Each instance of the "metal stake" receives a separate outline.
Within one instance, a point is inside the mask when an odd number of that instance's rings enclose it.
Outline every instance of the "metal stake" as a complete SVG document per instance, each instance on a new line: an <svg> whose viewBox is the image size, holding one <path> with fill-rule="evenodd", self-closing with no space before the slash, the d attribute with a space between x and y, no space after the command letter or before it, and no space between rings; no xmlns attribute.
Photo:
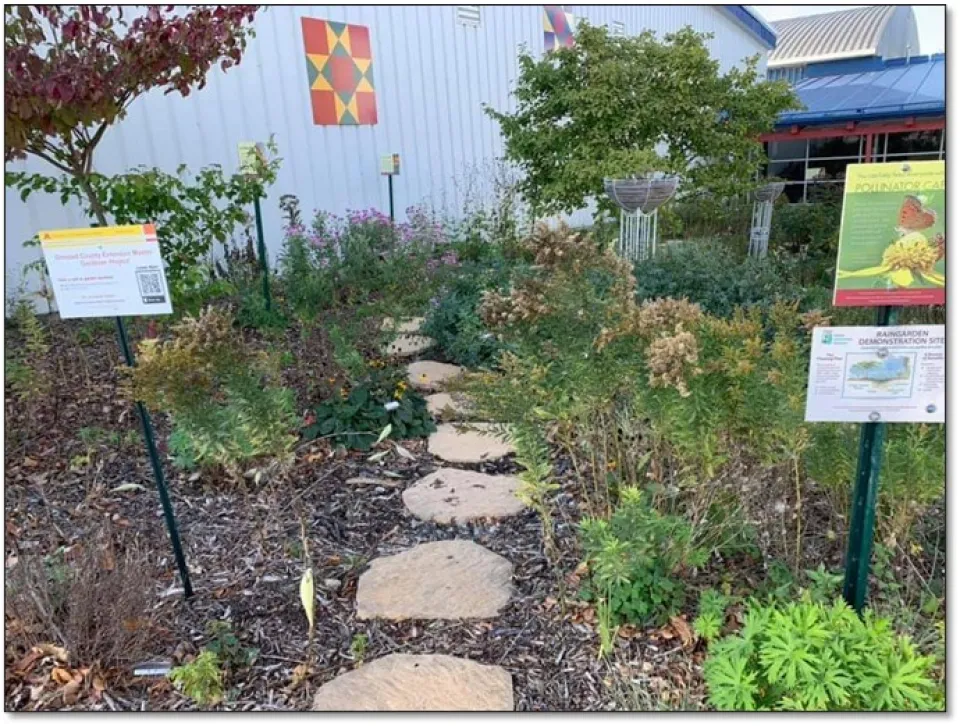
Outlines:
<svg viewBox="0 0 960 726"><path fill-rule="evenodd" d="M163 510L166 525L173 549L176 562L184 589L184 598L191 598L193 593L173 509L155 442L150 416L142 402L136 401L136 407L141 423L144 440L146 444ZM119 343L128 366L134 367L136 363L122 318L118 316L116 321Z"/></svg>
<svg viewBox="0 0 960 726"><path fill-rule="evenodd" d="M844 600L861 616L865 604L874 535L875 509L879 485L879 476L882 460L883 443L886 425L883 421L862 423L858 462L854 488L843 591ZM896 323L899 308L888 306L880 306L877 312L877 325L882 327Z"/></svg>
<svg viewBox="0 0 960 726"><path fill-rule="evenodd" d="M261 209L259 196L254 199L255 220L258 243L258 255L261 261L262 273L262 287L265 306L267 313L271 310L272 303L269 279L269 266L264 239Z"/></svg>
<svg viewBox="0 0 960 726"><path fill-rule="evenodd" d="M388 175L388 186L389 208L389 215L391 222L395 221L394 203L393 180L393 173Z"/></svg>

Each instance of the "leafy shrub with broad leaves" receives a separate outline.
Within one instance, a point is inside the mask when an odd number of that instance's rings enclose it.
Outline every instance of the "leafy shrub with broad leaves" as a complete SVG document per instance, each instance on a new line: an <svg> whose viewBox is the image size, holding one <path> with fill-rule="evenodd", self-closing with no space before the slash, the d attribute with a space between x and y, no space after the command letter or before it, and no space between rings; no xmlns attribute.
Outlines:
<svg viewBox="0 0 960 726"><path fill-rule="evenodd" d="M388 438L407 439L424 437L436 430L424 398L415 392L409 390L400 372L390 369L373 369L364 379L352 385L349 390L342 388L339 393L313 409L309 418L310 422L301 432L305 439L328 437L350 449L369 450L389 425Z"/></svg>
<svg viewBox="0 0 960 726"><path fill-rule="evenodd" d="M841 598L829 606L806 597L797 603L749 603L740 632L712 643L704 668L710 703L719 710L732 711L776 710L780 711L837 710L870 711L931 711L945 708L931 675L935 657L920 654L907 636L897 636L889 622L867 610L862 621Z"/></svg>
<svg viewBox="0 0 960 726"><path fill-rule="evenodd" d="M587 518L581 524L584 549L591 576L583 594L592 599L604 599L615 617L631 622L662 624L683 605L686 586L680 577L685 567L703 566L709 552L695 546L693 540L694 532L690 523L682 517L663 515L652 507L648 499L637 488L626 488L620 492L620 504L609 519Z"/></svg>
<svg viewBox="0 0 960 726"><path fill-rule="evenodd" d="M795 259L797 267L805 284L821 284L830 286L836 262L842 209L842 186L832 185L815 185L811 187L807 203L790 204L783 202L777 205L772 216L770 238L770 249L779 254L786 253Z"/></svg>
<svg viewBox="0 0 960 726"><path fill-rule="evenodd" d="M170 414L175 425L169 442L175 463L184 468L220 465L235 476L244 462L262 456L281 457L288 453L295 441L296 421L292 391L276 385L278 374L274 361L251 351L233 329L229 312L211 307L197 318L187 317L173 328L174 338L164 341L154 338L143 340L139 348L139 364L129 371L134 397Z"/></svg>

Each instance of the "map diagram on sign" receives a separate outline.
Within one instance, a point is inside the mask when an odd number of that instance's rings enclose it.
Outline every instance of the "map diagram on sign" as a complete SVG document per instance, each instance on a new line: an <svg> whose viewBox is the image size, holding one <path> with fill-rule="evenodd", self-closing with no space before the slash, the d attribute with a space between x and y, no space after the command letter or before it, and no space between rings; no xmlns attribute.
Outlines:
<svg viewBox="0 0 960 726"><path fill-rule="evenodd" d="M881 356L874 353L848 353L845 362L846 371L842 396L846 398L909 398L912 393L914 356L904 354Z"/></svg>

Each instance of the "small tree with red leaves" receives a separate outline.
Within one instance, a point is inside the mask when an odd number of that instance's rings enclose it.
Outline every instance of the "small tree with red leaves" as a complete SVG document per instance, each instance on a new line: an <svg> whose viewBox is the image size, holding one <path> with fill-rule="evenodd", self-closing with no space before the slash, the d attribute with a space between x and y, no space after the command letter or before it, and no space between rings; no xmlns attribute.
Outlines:
<svg viewBox="0 0 960 726"><path fill-rule="evenodd" d="M93 153L109 127L124 116L131 103L143 93L159 88L187 96L192 88L203 88L207 72L217 63L225 70L239 63L258 6L194 6L184 13L152 6L143 15L125 20L122 6L20 6L5 7L5 161L33 154L75 178L89 200L91 211L101 225L108 224L103 204L89 180L93 170Z"/></svg>

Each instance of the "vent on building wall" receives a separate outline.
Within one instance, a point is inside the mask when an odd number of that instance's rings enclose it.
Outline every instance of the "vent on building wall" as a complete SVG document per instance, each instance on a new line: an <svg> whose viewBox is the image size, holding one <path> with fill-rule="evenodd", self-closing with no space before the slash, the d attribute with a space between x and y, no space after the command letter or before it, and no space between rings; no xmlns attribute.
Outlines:
<svg viewBox="0 0 960 726"><path fill-rule="evenodd" d="M471 27L479 27L481 20L481 11L480 6L468 5L461 5L456 7L456 17L459 24Z"/></svg>
<svg viewBox="0 0 960 726"><path fill-rule="evenodd" d="M610 32L612 36L625 36L625 24L620 21L613 21L611 25Z"/></svg>

